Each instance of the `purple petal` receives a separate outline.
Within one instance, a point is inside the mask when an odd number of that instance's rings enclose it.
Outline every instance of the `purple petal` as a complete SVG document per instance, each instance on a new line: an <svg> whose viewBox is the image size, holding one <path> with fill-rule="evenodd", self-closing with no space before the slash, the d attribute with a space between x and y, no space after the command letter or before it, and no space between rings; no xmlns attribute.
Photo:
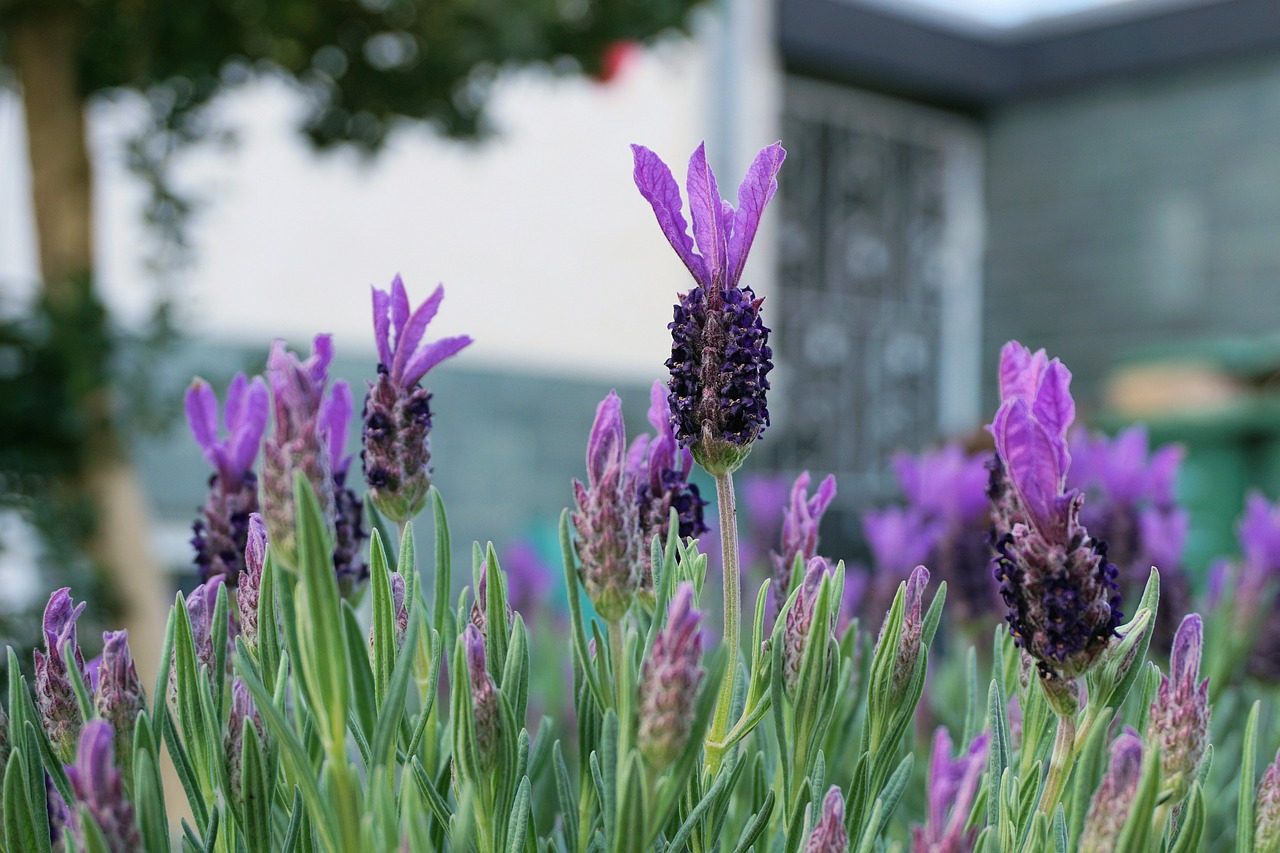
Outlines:
<svg viewBox="0 0 1280 853"><path fill-rule="evenodd" d="M670 416L671 414L667 386L659 380L655 380L651 388L650 405L647 415L649 422L658 434L662 435L671 432Z"/></svg>
<svg viewBox="0 0 1280 853"><path fill-rule="evenodd" d="M623 464L625 452L625 428L621 412L621 401L615 391L611 391L607 397L599 404L588 442L586 459L589 483L594 488L603 478L610 467Z"/></svg>
<svg viewBox="0 0 1280 853"><path fill-rule="evenodd" d="M1016 396L1022 396L1029 400L1034 398L1048 358L1043 349L1037 351L1034 355L1017 341L1011 340L1002 347L999 369L999 384L1002 403Z"/></svg>
<svg viewBox="0 0 1280 853"><path fill-rule="evenodd" d="M220 453L220 443L217 438L217 401L211 386L202 379L197 378L187 390L184 401L187 419L194 438L208 461L216 467Z"/></svg>
<svg viewBox="0 0 1280 853"><path fill-rule="evenodd" d="M646 459L651 437L646 434L642 434L633 440L626 454L625 468L629 477L634 480L647 478L647 470Z"/></svg>
<svg viewBox="0 0 1280 853"><path fill-rule="evenodd" d="M381 364L389 370L392 360L390 340L391 328L390 316L391 304L391 296L389 292L380 290L376 288L371 288L372 294L373 318L376 344Z"/></svg>
<svg viewBox="0 0 1280 853"><path fill-rule="evenodd" d="M632 145L634 165L633 176L636 185L642 196L651 205L663 234L694 277L701 284L709 284L703 260L694 251L693 242L688 233L688 227L681 213L682 201L678 186L668 166L653 152L644 146Z"/></svg>
<svg viewBox="0 0 1280 853"><path fill-rule="evenodd" d="M409 317L410 309L407 292L401 278L398 273L392 282L391 299L391 307L392 327L394 332L395 346L398 349L403 336L404 329ZM390 371L391 365L389 361L386 366Z"/></svg>
<svg viewBox="0 0 1280 853"><path fill-rule="evenodd" d="M333 352L332 336L328 334L315 335L313 342L313 351L311 356L305 364L309 375L312 381L319 389L327 382L327 372L333 357Z"/></svg>
<svg viewBox="0 0 1280 853"><path fill-rule="evenodd" d="M409 361L416 353L430 321L436 314L444 295L443 285L438 285L431 295L412 312L401 332L397 334L393 364L389 369L393 380L408 387L414 383L404 381Z"/></svg>
<svg viewBox="0 0 1280 853"><path fill-rule="evenodd" d="M808 507L811 515L816 518L823 514L836 495L836 481L834 475L828 474L820 484L816 493L809 501Z"/></svg>
<svg viewBox="0 0 1280 853"><path fill-rule="evenodd" d="M1000 422L996 437L997 450L1005 464L1019 501L1040 533L1053 542L1050 534L1058 528L1056 498L1062 490L1062 477L1058 462L1059 445L1033 416L1023 398L1016 397L1001 406L996 419Z"/></svg>
<svg viewBox="0 0 1280 853"><path fill-rule="evenodd" d="M423 347L408 361L401 378L405 387L413 387L431 369L444 360L454 355L472 343L473 339L468 334L440 339Z"/></svg>
<svg viewBox="0 0 1280 853"><path fill-rule="evenodd" d="M261 377L254 377L243 397L235 419L228 418L231 432L226 462L229 472L240 479L252 467L265 432L269 414L269 397L266 385Z"/></svg>
<svg viewBox="0 0 1280 853"><path fill-rule="evenodd" d="M776 192L777 186L776 176L787 154L779 141L759 151L738 189L737 199L739 207L733 219L732 235L728 245L728 284L733 285L740 280L747 256L757 230L764 209Z"/></svg>
<svg viewBox="0 0 1280 853"><path fill-rule="evenodd" d="M1064 439L1068 429L1075 417L1075 405L1070 393L1071 372L1055 357L1048 365L1041 376L1034 398L1032 409L1033 416L1044 426L1051 436Z"/></svg>
<svg viewBox="0 0 1280 853"><path fill-rule="evenodd" d="M353 410L352 394L347 383L341 379L334 383L331 393L323 405L320 414L320 431L327 445L331 473L336 474L345 473L350 460L350 456L344 457L348 428Z"/></svg>
<svg viewBox="0 0 1280 853"><path fill-rule="evenodd" d="M694 238L702 256L706 271L706 285L724 287L723 274L727 260L727 237L720 196L715 177L706 159L705 144L700 144L691 157L689 162L686 186L689 199Z"/></svg>
<svg viewBox="0 0 1280 853"><path fill-rule="evenodd" d="M1203 643L1203 625L1199 613L1191 613L1184 617L1175 635L1170 660L1170 678L1177 685L1187 685L1188 689L1194 688L1199 672Z"/></svg>
<svg viewBox="0 0 1280 853"><path fill-rule="evenodd" d="M238 372L233 379L228 387L223 415L224 423L229 433L234 433L235 427L241 416L243 398L248 384L244 372Z"/></svg>

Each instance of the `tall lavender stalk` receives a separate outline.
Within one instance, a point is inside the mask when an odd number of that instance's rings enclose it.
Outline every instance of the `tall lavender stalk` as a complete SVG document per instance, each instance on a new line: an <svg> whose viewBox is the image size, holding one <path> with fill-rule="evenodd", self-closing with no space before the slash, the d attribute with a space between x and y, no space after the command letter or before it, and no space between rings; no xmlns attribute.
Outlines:
<svg viewBox="0 0 1280 853"><path fill-rule="evenodd" d="M69 645L73 664L84 677L85 662L76 637L76 621L87 605L83 602L74 606L68 588L62 588L52 593L44 612L42 625L45 647L44 651L34 650L35 684L36 700L46 732L55 751L63 762L69 762L73 759L83 723L63 649Z"/></svg>

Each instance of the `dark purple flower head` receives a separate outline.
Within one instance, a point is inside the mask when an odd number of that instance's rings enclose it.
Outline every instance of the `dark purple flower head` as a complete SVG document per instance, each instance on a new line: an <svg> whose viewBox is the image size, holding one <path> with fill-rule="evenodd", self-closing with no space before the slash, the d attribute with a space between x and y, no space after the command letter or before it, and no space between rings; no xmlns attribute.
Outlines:
<svg viewBox="0 0 1280 853"><path fill-rule="evenodd" d="M586 458L588 481L586 486L575 479L574 486L577 510L571 518L577 535L575 543L582 582L597 611L608 621L617 621L627 610L640 583L642 562L647 556L640 543L638 508L625 466L626 444L620 398L611 391L598 408L589 439Z"/></svg>
<svg viewBox="0 0 1280 853"><path fill-rule="evenodd" d="M1142 753L1142 740L1132 728L1126 727L1112 744L1109 766L1091 802L1079 843L1079 849L1088 853L1108 853L1116 849L1128 817L1141 775Z"/></svg>
<svg viewBox="0 0 1280 853"><path fill-rule="evenodd" d="M104 632L104 644L101 658L99 682L95 691L95 706L98 716L110 723L114 732L117 750L116 761L123 772L131 773L133 737L136 719L145 708L145 694L130 653L127 631Z"/></svg>
<svg viewBox="0 0 1280 853"><path fill-rule="evenodd" d="M795 560L799 556L803 565L817 555L819 527L824 513L836 495L836 481L832 474L823 479L814 495L810 496L808 492L811 477L808 471L803 471L796 478L791 488L788 501L783 510L780 551L771 551L770 555L773 566L773 586L778 607L789 594ZM776 611L771 616L776 617Z"/></svg>
<svg viewBox="0 0 1280 853"><path fill-rule="evenodd" d="M640 719L638 738L639 748L651 767L660 772L678 758L688 743L694 721L695 704L703 677L701 615L693 606L693 586L686 581L678 586L669 606L665 624L656 636L649 655L643 663L639 685Z"/></svg>
<svg viewBox="0 0 1280 853"><path fill-rule="evenodd" d="M1257 790L1254 817L1254 851L1271 851L1280 849L1280 751L1277 751L1276 758L1265 770Z"/></svg>
<svg viewBox="0 0 1280 853"><path fill-rule="evenodd" d="M913 828L913 852L918 853L961 853L972 848L976 828L966 831L965 827L985 769L991 735L985 731L976 737L966 753L953 760L951 756L953 745L947 729L942 727L936 729L929 772L927 821L925 826Z"/></svg>
<svg viewBox="0 0 1280 853"><path fill-rule="evenodd" d="M253 726L260 745L265 748L267 744L265 724L244 681L237 675L232 682L231 701L231 709L223 742L233 801L239 803L241 799L241 781L243 762L244 725L246 720Z"/></svg>
<svg viewBox="0 0 1280 853"><path fill-rule="evenodd" d="M688 482L693 464L692 453L686 448L680 447L672 430L670 407L665 387L658 381L652 387L648 418L655 431L654 436L642 435L632 443L627 456L627 472L635 487L639 511L641 548L647 550L655 534L664 544L669 529L671 508L677 509L678 535L683 538L699 537L707 531L702 511L707 502L701 496L697 485ZM651 590L652 578L646 570L642 579L642 589Z"/></svg>
<svg viewBox="0 0 1280 853"><path fill-rule="evenodd" d="M1074 404L1069 391L1070 373L1055 359L1049 362L1042 351L1032 354L1015 341L1002 349L1000 376L1002 403L990 428L995 438L997 458L992 474L993 540L997 553L993 574L1000 585L1012 637L1038 661L1042 675L1071 679L1087 671L1105 648L1121 620L1117 569L1106 559L1106 545L1095 541L1078 521L1082 497L1077 491L1065 491L1065 476L1071 460L1065 435L1074 417Z"/></svg>
<svg viewBox="0 0 1280 853"><path fill-rule="evenodd" d="M499 715L497 687L487 668L484 637L474 625L468 624L464 629L463 638L470 688L475 740L482 770L491 769L496 759L499 731Z"/></svg>
<svg viewBox="0 0 1280 853"><path fill-rule="evenodd" d="M844 802L839 786L831 786L823 800L820 814L812 829L803 849L804 853L845 853L848 848L848 839L844 817Z"/></svg>
<svg viewBox="0 0 1280 853"><path fill-rule="evenodd" d="M1199 614L1191 613L1184 618L1175 636L1170 661L1170 673L1162 679L1148 714L1147 736L1160 745L1161 777L1165 787L1173 790L1175 799L1180 800L1198 773L1209 741L1210 708L1208 694L1208 679L1198 679L1203 646L1203 625Z"/></svg>
<svg viewBox="0 0 1280 853"><path fill-rule="evenodd" d="M85 671L84 659L76 638L76 621L86 606L84 602L74 606L68 588L61 588L51 595L43 615L44 652L35 649L34 656L36 701L46 730L54 749L62 760L69 761L74 755L83 722L62 650L69 644L72 650L72 657L82 676Z"/></svg>
<svg viewBox="0 0 1280 853"><path fill-rule="evenodd" d="M817 600L823 578L832 571L824 558L816 556L809 560L799 586L799 591L789 610L785 613L785 624L782 636L784 669L783 678L786 691L791 696L797 688L805 652L816 630L824 630L823 626L814 626L813 622ZM825 629L829 634L835 626L837 614L833 603L833 613ZM826 663L833 666L834 658Z"/></svg>
<svg viewBox="0 0 1280 853"><path fill-rule="evenodd" d="M372 289L374 330L380 361L377 381L371 384L362 415L364 451L362 455L365 479L372 501L384 515L400 524L414 516L425 506L430 480L429 432L431 427L430 393L419 384L429 370L473 342L466 334L423 344L423 338L445 295L441 285L412 312L403 280L397 274L389 291Z"/></svg>
<svg viewBox="0 0 1280 853"><path fill-rule="evenodd" d="M237 589L236 602L239 615L240 633L249 649L256 649L258 637L258 614L263 567L265 562L268 539L266 528L261 516L255 512L249 517L248 531L244 556L245 566Z"/></svg>
<svg viewBox="0 0 1280 853"><path fill-rule="evenodd" d="M112 726L105 721L95 719L85 724L74 764L68 766L66 770L77 805L85 809L75 817L81 843L87 836L86 829L79 824L86 816L94 821L106 842L106 849L112 853L133 853L144 848L136 823L133 808L125 796L121 772L115 764Z"/></svg>
<svg viewBox="0 0 1280 853"><path fill-rule="evenodd" d="M701 144L690 159L686 185L692 222L692 239L681 211L683 204L677 184L669 168L649 149L633 144L635 184L654 211L661 229L697 283L675 307L672 331L670 398L674 431L682 446L690 447L699 464L716 476L736 469L770 421L765 399L772 354L767 344L768 330L759 318L760 300L749 287L738 286L746 259L764 209L776 190L776 175L786 155L779 142L759 152L738 190L739 210L723 200Z"/></svg>

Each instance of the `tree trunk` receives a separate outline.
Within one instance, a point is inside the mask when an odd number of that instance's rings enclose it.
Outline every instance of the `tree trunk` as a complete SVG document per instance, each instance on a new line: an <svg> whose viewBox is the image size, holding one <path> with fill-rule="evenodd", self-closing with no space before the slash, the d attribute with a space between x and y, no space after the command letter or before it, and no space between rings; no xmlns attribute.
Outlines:
<svg viewBox="0 0 1280 853"><path fill-rule="evenodd" d="M74 0L42 0L26 5L9 29L12 58L22 86L32 180L33 204L44 293L52 318L78 318L93 305L92 171L85 134L84 97L78 84L77 66L84 8ZM158 666L167 596L150 545L149 514L145 494L114 426L113 394L109 382L97 382L77 401L86 429L86 453L76 486L88 494L95 512L93 532L87 545L89 555L105 574L129 633L130 643L143 683L153 683ZM84 375L105 377L102 365L89 364ZM71 358L97 358L88 346L84 353L68 353Z"/></svg>

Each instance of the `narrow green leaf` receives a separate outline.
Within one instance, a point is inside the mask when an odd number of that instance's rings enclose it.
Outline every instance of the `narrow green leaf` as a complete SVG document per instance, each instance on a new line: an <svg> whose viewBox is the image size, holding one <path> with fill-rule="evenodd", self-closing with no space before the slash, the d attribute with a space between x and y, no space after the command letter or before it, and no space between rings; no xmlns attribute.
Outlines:
<svg viewBox="0 0 1280 853"><path fill-rule="evenodd" d="M4 776L3 793L5 825L4 830L8 848L13 851L35 851L39 853L48 853L50 846L48 834L47 816L43 814L37 815L27 794L26 778L27 774L26 759L21 749L14 749L10 754Z"/></svg>
<svg viewBox="0 0 1280 853"><path fill-rule="evenodd" d="M343 625L352 682L352 698L348 718L356 720L361 735L367 738L374 728L377 718L377 702L373 671L371 670L367 638L350 603L344 600L341 605Z"/></svg>
<svg viewBox="0 0 1280 853"><path fill-rule="evenodd" d="M375 529L370 538L370 578L372 593L372 622L373 626L372 663L375 702L376 708L381 708L387 694L396 655L394 602L392 594L390 570L381 537Z"/></svg>
<svg viewBox="0 0 1280 853"><path fill-rule="evenodd" d="M1172 847L1170 853L1193 853L1200 849L1206 822L1206 810L1204 802L1202 786L1199 782L1194 782L1189 797L1183 806L1182 825Z"/></svg>
<svg viewBox="0 0 1280 853"><path fill-rule="evenodd" d="M987 722L992 734L988 762L986 789L990 792L998 792L1001 787L1001 780L1009 764L1011 750L1007 725L1006 708L1002 690L998 679L993 679L988 692L988 709ZM991 826L999 826L1001 811L1001 800L999 796L993 795L988 798L987 824Z"/></svg>
<svg viewBox="0 0 1280 853"><path fill-rule="evenodd" d="M573 649L577 664L598 707L603 708L609 704L597 677L589 653L582 615L579 586L580 582L576 568L576 559L569 531L569 512L566 508L561 514L559 527L561 553L569 606Z"/></svg>
<svg viewBox="0 0 1280 853"><path fill-rule="evenodd" d="M290 811L290 818L281 847L282 853L292 853L297 847L301 832L304 813L304 806L300 788L295 785L293 789L293 796L292 807Z"/></svg>
<svg viewBox="0 0 1280 853"><path fill-rule="evenodd" d="M428 777L423 766L417 757L412 757L410 764L413 777L421 793L436 819L447 835L450 833L450 823L451 813L446 803Z"/></svg>
<svg viewBox="0 0 1280 853"><path fill-rule="evenodd" d="M394 765L396 756L394 750L397 736L399 732L413 670L413 655L403 653L396 662L386 699L377 718L372 745L373 763L375 767L381 765L389 767ZM405 649L414 648L422 625L422 610L417 601L410 602L411 610L405 645Z"/></svg>
<svg viewBox="0 0 1280 853"><path fill-rule="evenodd" d="M521 780L517 790L507 827L507 840L506 849L507 853L522 853L525 845L526 835L529 823L530 807L530 779L525 775Z"/></svg>
<svg viewBox="0 0 1280 853"><path fill-rule="evenodd" d="M275 690L274 678L281 659L281 649L280 630L277 618L277 587L275 561L269 544L264 561L259 590L258 613L258 631L256 655L261 664L261 677L269 690Z"/></svg>
<svg viewBox="0 0 1280 853"><path fill-rule="evenodd" d="M759 809L747 824L734 849L734 853L747 853L763 833L767 827L776 802L775 793L770 789L766 794L763 802Z"/></svg>
<svg viewBox="0 0 1280 853"><path fill-rule="evenodd" d="M1236 853L1252 853L1254 846L1254 812L1257 739L1257 732L1261 701L1256 699L1250 709L1243 737L1241 766L1239 776L1236 835Z"/></svg>
<svg viewBox="0 0 1280 853"><path fill-rule="evenodd" d="M1152 845L1159 841L1153 837L1153 815L1156 808L1160 785L1159 743L1144 744L1141 775L1127 819L1116 848L1119 853L1142 853L1153 849Z"/></svg>
<svg viewBox="0 0 1280 853"><path fill-rule="evenodd" d="M243 829L242 839L249 853L270 853L272 833L271 812L272 787L268 781L262 746L258 739L257 732L251 720L247 719L243 721L241 757L241 776L240 781L242 821Z"/></svg>
<svg viewBox="0 0 1280 853"><path fill-rule="evenodd" d="M82 721L86 722L94 718L95 714L93 701L84 682L80 669L75 660L75 652L69 640L60 651L62 655L66 672L75 696Z"/></svg>
<svg viewBox="0 0 1280 853"><path fill-rule="evenodd" d="M188 752L179 737L176 726L168 709L161 703L158 708L162 713L162 728L163 740L172 759L194 818L202 824L207 818L207 806L196 776L196 772L190 760Z"/></svg>

